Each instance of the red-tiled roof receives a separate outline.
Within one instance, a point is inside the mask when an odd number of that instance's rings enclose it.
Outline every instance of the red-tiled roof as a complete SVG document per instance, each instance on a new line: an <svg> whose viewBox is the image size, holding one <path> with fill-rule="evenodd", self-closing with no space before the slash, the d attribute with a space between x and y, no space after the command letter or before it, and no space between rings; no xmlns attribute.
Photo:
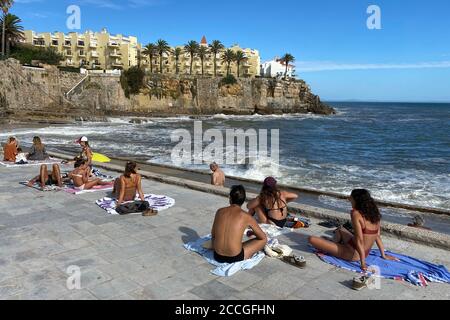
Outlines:
<svg viewBox="0 0 450 320"><path fill-rule="evenodd" d="M207 40L205 36L204 35L201 41L201 45L202 44L206 45L207 44Z"/></svg>

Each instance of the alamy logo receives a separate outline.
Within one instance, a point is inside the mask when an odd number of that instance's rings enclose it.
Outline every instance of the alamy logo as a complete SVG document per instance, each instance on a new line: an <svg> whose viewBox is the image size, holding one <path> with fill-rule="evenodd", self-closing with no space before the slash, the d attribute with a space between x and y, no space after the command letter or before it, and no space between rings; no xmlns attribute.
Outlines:
<svg viewBox="0 0 450 320"><path fill-rule="evenodd" d="M200 164L214 162L221 164L233 165L238 164L255 164L257 161L269 159L268 143L269 137L269 131L265 129L249 129L245 131L242 129L229 129L225 130L225 135L220 129L210 129L204 132L201 120L194 123L194 138L189 131L184 129L179 129L172 132L171 137L172 142L179 142L172 150L171 157L172 163L176 165L191 164ZM279 129L272 129L270 132L270 162L274 165L278 165L279 161Z"/></svg>
<svg viewBox="0 0 450 320"><path fill-rule="evenodd" d="M81 28L81 10L79 6L75 5L70 5L69 7L68 5L66 12L69 16L66 21L66 25L69 30L80 30Z"/></svg>
<svg viewBox="0 0 450 320"><path fill-rule="evenodd" d="M367 18L367 28L370 30L378 30L382 29L381 22L381 8L377 5L370 5L367 9L367 14L371 15Z"/></svg>
<svg viewBox="0 0 450 320"><path fill-rule="evenodd" d="M76 266L68 266L66 273L70 276L67 278L66 285L68 290L81 290L81 271L80 267Z"/></svg>

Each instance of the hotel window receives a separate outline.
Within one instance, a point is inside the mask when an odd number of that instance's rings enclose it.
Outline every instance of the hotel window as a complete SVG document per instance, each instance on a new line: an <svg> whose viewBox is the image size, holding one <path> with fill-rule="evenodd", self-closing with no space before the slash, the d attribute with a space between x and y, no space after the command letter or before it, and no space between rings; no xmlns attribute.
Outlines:
<svg viewBox="0 0 450 320"><path fill-rule="evenodd" d="M83 41L78 41L78 45L80 46L84 46L85 44L85 42Z"/></svg>
<svg viewBox="0 0 450 320"><path fill-rule="evenodd" d="M54 46L58 46L58 40L52 40L52 45Z"/></svg>
<svg viewBox="0 0 450 320"><path fill-rule="evenodd" d="M80 50L79 53L80 56L84 56L84 50Z"/></svg>
<svg viewBox="0 0 450 320"><path fill-rule="evenodd" d="M70 40L66 40L65 43L66 46L71 46L71 41Z"/></svg>

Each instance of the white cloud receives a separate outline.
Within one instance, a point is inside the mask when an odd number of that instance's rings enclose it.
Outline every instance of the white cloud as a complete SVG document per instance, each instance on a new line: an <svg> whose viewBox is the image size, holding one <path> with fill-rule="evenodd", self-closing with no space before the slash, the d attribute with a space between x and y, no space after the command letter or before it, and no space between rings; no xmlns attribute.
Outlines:
<svg viewBox="0 0 450 320"><path fill-rule="evenodd" d="M371 64L363 64L341 63L326 61L304 61L296 63L296 68L297 72L311 72L328 71L351 70L368 70L391 69L413 69L436 68L450 68L450 61L421 62L415 63L407 63L401 64L397 63Z"/></svg>

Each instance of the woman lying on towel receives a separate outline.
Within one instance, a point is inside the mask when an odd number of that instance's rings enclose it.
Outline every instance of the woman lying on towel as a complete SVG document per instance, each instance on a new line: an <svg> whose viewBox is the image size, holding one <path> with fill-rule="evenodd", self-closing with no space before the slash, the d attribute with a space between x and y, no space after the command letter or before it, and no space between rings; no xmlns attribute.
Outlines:
<svg viewBox="0 0 450 320"><path fill-rule="evenodd" d="M60 168L59 165L55 164L52 167L52 171L48 171L47 166L48 165L42 165L40 168L40 174L34 178L29 181L27 185L31 187L37 182L41 185L41 189L44 191L46 187L47 186L58 185L56 186L62 187L64 177L61 174Z"/></svg>
<svg viewBox="0 0 450 320"><path fill-rule="evenodd" d="M260 195L255 199L249 202L247 206L251 215L256 214L258 219L261 224L273 224L279 227L284 228L288 222L288 212L287 203L291 202L297 199L298 195L294 193L279 190L277 187L277 182L272 176L265 179ZM297 226L293 225L295 229Z"/></svg>
<svg viewBox="0 0 450 320"><path fill-rule="evenodd" d="M318 250L334 256L341 259L349 261L360 261L362 270L367 271L365 260L369 255L372 247L376 242L381 254L384 259L396 261L397 259L391 256L385 255L384 248L380 233L381 225L381 215L377 206L369 191L362 189L357 189L352 192L350 199L353 208L351 214L352 225L355 234L350 233L347 229L340 227L336 231L332 242L323 238L313 236L309 238L310 244Z"/></svg>
<svg viewBox="0 0 450 320"><path fill-rule="evenodd" d="M98 185L111 185L111 182L105 182L98 178L94 179L89 179L90 173L90 169L85 159L77 159L74 166L74 170L69 174L69 177L72 181L75 187L80 190L89 190Z"/></svg>
<svg viewBox="0 0 450 320"><path fill-rule="evenodd" d="M139 194L141 201L145 201L144 193L143 192L141 182L141 176L137 172L137 164L131 161L126 163L124 174L119 178L115 179L114 185L113 194L117 200L117 206L119 206L124 202L132 201L136 199L136 194Z"/></svg>

